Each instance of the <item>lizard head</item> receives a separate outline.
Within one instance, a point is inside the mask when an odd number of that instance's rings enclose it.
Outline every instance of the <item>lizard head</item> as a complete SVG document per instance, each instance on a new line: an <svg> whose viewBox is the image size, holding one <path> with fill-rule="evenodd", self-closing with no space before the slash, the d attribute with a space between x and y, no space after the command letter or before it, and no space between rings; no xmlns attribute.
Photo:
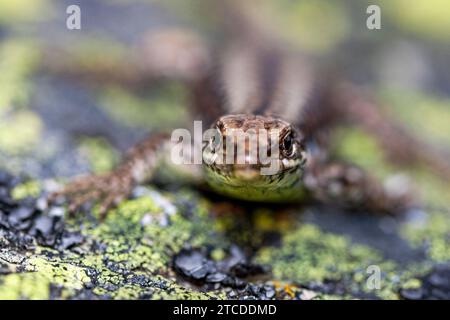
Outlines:
<svg viewBox="0 0 450 320"><path fill-rule="evenodd" d="M281 194L292 188L295 184L301 180L304 165L306 161L306 154L303 140L303 136L299 130L287 122L275 117L242 114L224 116L218 119L212 127L211 136L203 151L203 155L208 181L212 187L220 192L248 200L273 200L278 197L286 199L286 194Z"/></svg>

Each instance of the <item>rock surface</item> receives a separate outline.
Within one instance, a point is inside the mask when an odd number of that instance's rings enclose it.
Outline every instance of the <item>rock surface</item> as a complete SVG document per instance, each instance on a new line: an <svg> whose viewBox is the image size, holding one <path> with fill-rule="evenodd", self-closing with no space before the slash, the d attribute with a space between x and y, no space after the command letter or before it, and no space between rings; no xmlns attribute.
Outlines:
<svg viewBox="0 0 450 320"><path fill-rule="evenodd" d="M450 210L450 187L420 168L399 168L385 163L382 151L372 138L357 130L347 129L337 132L334 143L336 154L368 168L382 179L391 178L399 173L408 174L422 194L427 210L413 212L401 217L388 217L342 212L334 208L313 205L294 208L272 208L247 206L204 194L186 184L169 182L170 174L164 172L158 183L138 186L132 197L110 212L103 223L99 223L96 208L85 207L73 217L67 216L64 202L47 207L45 196L70 177L90 171L101 172L111 169L122 151L152 130L164 125L179 126L180 115L187 114L183 98L186 93L176 85L162 85L145 93L128 91L113 85L89 87L72 78L47 74L39 69L38 44L29 40L30 30L36 28L36 39L48 40L48 33L57 42L69 36L59 20L44 16L45 5L64 6L64 1L56 3L41 0L36 8L28 8L32 16L20 15L20 7L9 6L18 17L12 21L5 17L0 3L0 195L0 299L362 299L450 299ZM126 60L126 47L136 33L143 33L151 21L162 22L154 7L139 2L132 4L110 4L97 0L84 3L86 38L74 40L75 46L70 48L85 63L95 65ZM392 106L392 114L415 130L419 126L426 139L450 148L450 100L412 91L388 91L373 86L383 101ZM116 21L125 13L139 16L117 27ZM306 39L314 49L333 50L314 39ZM92 38L99 31L109 35L111 39ZM95 20L96 12L103 12L104 21ZM76 50L90 47L84 55ZM46 18L35 22L40 14ZM334 34L333 39L346 35Z"/></svg>

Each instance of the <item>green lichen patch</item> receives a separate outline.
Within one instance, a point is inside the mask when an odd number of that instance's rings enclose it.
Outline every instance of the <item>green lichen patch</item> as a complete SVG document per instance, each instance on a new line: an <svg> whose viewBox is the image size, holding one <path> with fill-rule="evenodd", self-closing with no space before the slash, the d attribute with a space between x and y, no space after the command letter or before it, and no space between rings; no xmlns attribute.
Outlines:
<svg viewBox="0 0 450 320"><path fill-rule="evenodd" d="M446 262L450 261L450 216L449 212L437 211L435 212L431 212L427 217L425 222L416 223L413 221L408 223L403 226L401 232L403 236L416 246L425 248L429 258L437 262Z"/></svg>
<svg viewBox="0 0 450 320"><path fill-rule="evenodd" d="M340 158L360 166L363 168L370 170L371 173L380 178L384 178L395 172L395 168L387 162L382 148L374 138L362 130L357 128L339 128L333 135L332 140L333 152Z"/></svg>
<svg viewBox="0 0 450 320"><path fill-rule="evenodd" d="M10 40L3 42L0 46L0 85L1 89L0 94L0 116L4 115L7 111L19 106L22 107L27 106L31 90L31 82L29 77L34 71L37 66L39 55L36 49L36 43L26 40Z"/></svg>
<svg viewBox="0 0 450 320"><path fill-rule="evenodd" d="M100 95L100 106L114 119L119 122L130 126L158 129L163 129L185 125L184 119L188 119L187 109L185 107L185 100L186 93L180 85L160 85L157 90L152 91L150 95L145 97L141 97L118 87L111 86L105 89Z"/></svg>
<svg viewBox="0 0 450 320"><path fill-rule="evenodd" d="M41 20L45 17L47 17L50 10L50 2L47 0L38 0L31 2L24 0L18 0L14 1L2 1L0 4L0 25L5 24L12 26L19 26L18 23L22 23L30 21L36 21Z"/></svg>
<svg viewBox="0 0 450 320"><path fill-rule="evenodd" d="M149 194L132 200L125 201L116 209L111 211L106 220L100 225L89 225L82 231L83 235L94 240L96 249L92 250L81 260L81 264L97 271L96 280L98 284L93 292L98 295L107 294L113 298L137 298L144 295L154 298L188 298L195 299L216 297L215 294L196 293L176 284L174 280L166 276L173 274L170 268L173 255L186 245L205 245L208 239L207 230L212 230L212 225L205 215L200 213L205 211L201 204L194 207L194 215L187 217L182 205L183 200L188 201L189 195L177 195L177 200L182 204L174 206L172 196L164 195L148 188ZM126 284L130 277L143 277L149 280L149 284L143 288L132 284ZM163 277L166 288L156 290L162 281L154 280Z"/></svg>
<svg viewBox="0 0 450 320"><path fill-rule="evenodd" d="M119 157L118 153L105 139L101 138L91 138L87 137L81 139L79 144L80 154L85 157L88 161L92 172L97 173L103 173L111 170L118 161Z"/></svg>
<svg viewBox="0 0 450 320"><path fill-rule="evenodd" d="M33 150L36 144L40 142L43 129L42 121L38 115L29 111L19 111L15 113L4 117L0 117L0 150L6 153L15 155L28 153Z"/></svg>
<svg viewBox="0 0 450 320"><path fill-rule="evenodd" d="M379 95L382 102L384 102L384 108L387 113L400 121L407 128L411 130L412 134L417 134L420 139L434 145L450 147L450 129L448 123L450 123L450 99L442 97L429 95L415 91L414 92L403 89L382 89Z"/></svg>
<svg viewBox="0 0 450 320"><path fill-rule="evenodd" d="M15 25L18 23L23 23L27 21L31 21L42 20L42 17L49 13L50 3L48 0L38 0L31 2L24 0L16 0L14 1L2 1L0 4L0 25L5 24L11 25Z"/></svg>
<svg viewBox="0 0 450 320"><path fill-rule="evenodd" d="M224 292L215 292L203 293L184 285L180 285L171 268L172 257L186 245L203 246L217 242L226 243L213 235L214 241L209 241L213 231L213 225L207 214L205 203L195 202L192 194L183 192L178 195L175 203L172 195L165 195L147 188L147 194L131 200L125 201L116 209L111 211L106 220L100 224L95 220L87 219L79 216L66 221L66 230L72 232L81 232L85 240L73 249L56 249L40 247L23 255L18 253L13 256L22 258L18 260L2 254L0 259L12 267L10 272L22 271L0 276L0 298L9 299L35 299L87 297L92 298L137 299L209 299L225 298ZM18 186L15 192L19 196L27 195L31 184ZM189 203L189 208L184 207Z"/></svg>
<svg viewBox="0 0 450 320"><path fill-rule="evenodd" d="M380 264L382 261L381 257L376 251L364 246L352 244L349 240L342 236L321 232L316 226L309 224L300 225L295 231L284 234L280 247L269 247L261 249L257 254L256 260L262 263L266 263L272 265L275 278L284 280L288 280L299 283L303 283L313 281L323 281L327 279L339 280L345 274L352 273L361 269L365 270L368 266L375 264Z"/></svg>
<svg viewBox="0 0 450 320"><path fill-rule="evenodd" d="M380 0L382 1L377 1L391 21L400 28L405 31L424 38L428 40L430 39L449 42L448 31L450 28L450 22L448 18L450 11L450 5L448 1L444 0L419 1L412 6L408 0L400 0L392 1Z"/></svg>
<svg viewBox="0 0 450 320"><path fill-rule="evenodd" d="M37 65L38 55L35 43L25 40L10 40L0 44L0 152L4 152L10 154L21 154L32 149L34 144L38 142L41 136L42 126L41 119L35 113L23 109L28 107L29 98L31 93L32 87L29 77L34 71Z"/></svg>
<svg viewBox="0 0 450 320"><path fill-rule="evenodd" d="M61 287L68 293L73 293L77 290L82 289L85 284L90 282L90 278L87 275L84 269L73 264L66 262L62 259L58 258L50 258L44 255L35 255L27 259L22 265L23 273L9 274L2 278L0 284L0 299L48 299L50 296L50 285Z"/></svg>
<svg viewBox="0 0 450 320"><path fill-rule="evenodd" d="M70 61L67 61L71 66L80 68L80 70L103 71L107 72L108 69L121 71L125 65L122 64L127 54L127 48L121 43L106 37L103 38L99 36L95 37L91 37L81 37L77 39L77 46L72 48L69 55ZM108 55L104 54L108 51Z"/></svg>
<svg viewBox="0 0 450 320"><path fill-rule="evenodd" d="M410 177L412 189L416 189L424 202L433 206L441 206L450 208L450 189L447 183L433 173L429 168L418 165L411 166L405 165L394 165L388 162L386 155L378 141L367 133L360 129L356 128L340 128L333 136L333 150L337 157L344 159L361 167L367 170L376 177L383 180L395 174L406 174Z"/></svg>
<svg viewBox="0 0 450 320"><path fill-rule="evenodd" d="M11 195L14 200L20 200L29 197L35 198L39 196L41 192L42 188L41 182L36 180L31 180L24 183L18 185L13 188L11 192Z"/></svg>
<svg viewBox="0 0 450 320"><path fill-rule="evenodd" d="M283 1L269 2L259 9L266 13L270 12L270 17L269 21L276 21L276 26L280 35L288 40L292 43L297 45L304 50L309 50L313 52L327 52L335 47L346 37L350 30L349 20L341 2L337 1L327 1L322 0L311 2L301 2ZM324 16L322 12L333 12L330 15Z"/></svg>

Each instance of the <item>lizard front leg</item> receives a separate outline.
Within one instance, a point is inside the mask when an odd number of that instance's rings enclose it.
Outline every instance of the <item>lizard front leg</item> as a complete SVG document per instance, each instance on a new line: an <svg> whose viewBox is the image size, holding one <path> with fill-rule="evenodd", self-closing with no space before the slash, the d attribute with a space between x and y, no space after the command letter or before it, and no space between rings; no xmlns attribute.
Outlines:
<svg viewBox="0 0 450 320"><path fill-rule="evenodd" d="M130 85L150 83L163 79L172 80L180 80L189 90L192 94L193 105L198 108L204 117L215 117L217 110L211 107L218 105L216 96L211 88L213 85L206 72L210 66L210 52L203 42L195 33L179 29L166 29L150 33L139 44L127 62L122 66L119 60L115 65L109 65L107 70L78 68L75 58L70 64L66 61L55 64L53 59L48 59L47 70L62 74L69 74L96 81L105 79L125 85ZM165 154L161 149L169 142L169 136L165 134L159 134L150 137L134 147L128 152L120 165L113 171L106 174L81 177L66 185L62 190L51 195L50 201L59 196L65 196L70 199L69 204L69 211L73 212L86 202L100 201L100 213L103 218L108 209L116 205L130 194L135 185L150 178L156 167ZM76 68L71 68L75 64Z"/></svg>
<svg viewBox="0 0 450 320"><path fill-rule="evenodd" d="M359 209L377 213L396 214L415 206L413 195L408 188L394 192L383 186L380 182L357 166L340 162L330 162L326 163L315 163L305 172L304 181L305 186L315 200L325 203L331 203L347 209Z"/></svg>
<svg viewBox="0 0 450 320"><path fill-rule="evenodd" d="M87 202L100 201L99 213L102 220L105 217L108 210L119 203L124 199L129 196L134 186L149 179L153 173L165 153L163 149L168 145L170 136L167 134L162 133L153 135L136 145L127 152L123 160L119 166L111 172L100 175L92 175L80 177L69 183L61 190L50 195L50 202L58 197L63 196L69 198L69 212L73 213L81 206Z"/></svg>

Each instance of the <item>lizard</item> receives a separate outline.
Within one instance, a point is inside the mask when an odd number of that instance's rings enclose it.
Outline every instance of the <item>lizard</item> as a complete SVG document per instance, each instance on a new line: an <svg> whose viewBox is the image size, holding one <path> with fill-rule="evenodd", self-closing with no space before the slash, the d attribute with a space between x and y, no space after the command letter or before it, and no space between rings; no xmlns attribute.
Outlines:
<svg viewBox="0 0 450 320"><path fill-rule="evenodd" d="M420 140L382 112L374 98L358 86L338 77L330 76L302 55L262 36L241 19L237 19L232 39L211 50L196 34L177 29L158 31L146 39L146 46L142 46L138 64L128 63L119 81L131 82L152 81L164 78L181 80L190 93L190 103L194 116L210 123L219 137L203 144L202 158L213 158L218 141L235 144L235 140L227 140L229 132L238 129L245 133L256 129L257 137L262 130L276 133L277 159L280 165L277 171L267 175L260 174L264 165L259 158L243 163L203 163L199 179L206 182L211 189L228 197L250 201L286 203L301 202L307 198L350 208L362 208L374 212L396 214L418 205L415 194L405 187L393 192L369 173L353 164L331 159L327 153L328 135L339 124L356 125L374 136L391 159L404 164L423 163L446 180L450 180L450 166L442 154ZM69 211L73 212L86 202L99 201L101 218L105 217L109 209L117 205L129 196L136 185L150 180L160 164L167 159L170 148L174 144L168 132L154 134L131 148L117 167L109 173L79 177L51 195L50 200L62 196L69 198ZM271 144L268 139L257 145L257 152ZM222 143L218 146L226 154L226 143Z"/></svg>

